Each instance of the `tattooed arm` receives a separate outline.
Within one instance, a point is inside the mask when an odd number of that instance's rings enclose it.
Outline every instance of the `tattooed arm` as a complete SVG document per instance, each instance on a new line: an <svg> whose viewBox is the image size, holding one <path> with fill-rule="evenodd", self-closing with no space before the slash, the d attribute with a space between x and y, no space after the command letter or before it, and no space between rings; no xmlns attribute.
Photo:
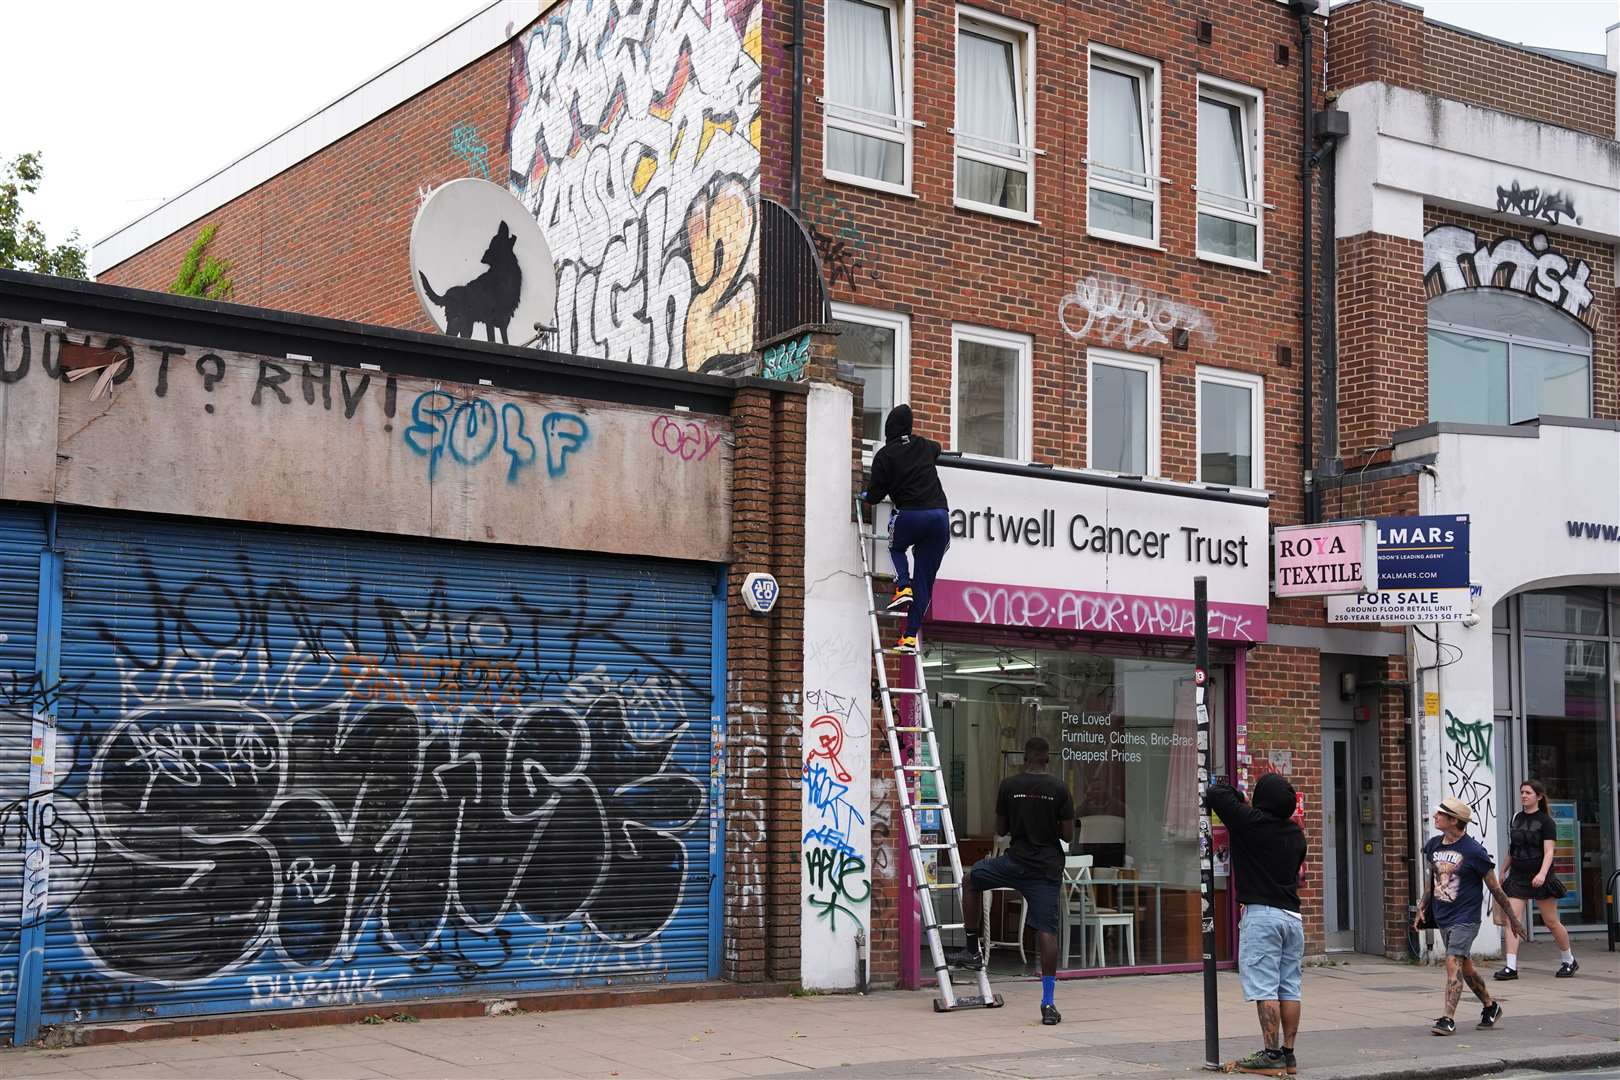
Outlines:
<svg viewBox="0 0 1620 1080"><path fill-rule="evenodd" d="M1412 929L1415 933L1421 930L1421 923L1432 897L1434 884L1432 865L1427 870L1425 881L1425 890L1416 908L1412 922ZM1427 857L1424 862L1428 862Z"/></svg>
<svg viewBox="0 0 1620 1080"><path fill-rule="evenodd" d="M1510 929L1519 939L1528 939L1528 933L1515 914L1513 906L1499 883L1495 870L1493 869L1486 872L1484 879L1485 886L1502 911Z"/></svg>

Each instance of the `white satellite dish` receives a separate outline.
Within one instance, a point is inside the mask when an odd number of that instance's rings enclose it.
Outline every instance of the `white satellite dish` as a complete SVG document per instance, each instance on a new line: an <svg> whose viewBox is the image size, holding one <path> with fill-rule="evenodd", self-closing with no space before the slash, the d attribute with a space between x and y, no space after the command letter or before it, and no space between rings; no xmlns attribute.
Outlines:
<svg viewBox="0 0 1620 1080"><path fill-rule="evenodd" d="M558 281L548 243L531 213L508 190L481 179L463 178L435 189L421 205L412 229L410 251L413 287L426 314L443 333L527 346L553 324Z"/></svg>

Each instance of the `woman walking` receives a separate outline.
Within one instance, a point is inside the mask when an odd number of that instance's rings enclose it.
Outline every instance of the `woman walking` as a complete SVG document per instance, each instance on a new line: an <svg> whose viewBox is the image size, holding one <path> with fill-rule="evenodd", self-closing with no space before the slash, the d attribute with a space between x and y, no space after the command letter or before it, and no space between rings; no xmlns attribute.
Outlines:
<svg viewBox="0 0 1620 1080"><path fill-rule="evenodd" d="M1513 819L1510 830L1509 863L1505 876L1504 889L1519 920L1528 925L1528 902L1534 901L1544 924L1551 931L1560 951L1561 964L1556 974L1557 978L1571 978L1580 968L1573 954L1568 932L1560 920L1557 899L1548 889L1556 842L1556 824L1548 812L1545 786L1537 779L1528 779L1518 788L1522 809ZM1509 936L1506 948L1505 966L1493 975L1496 980L1517 980L1517 939Z"/></svg>

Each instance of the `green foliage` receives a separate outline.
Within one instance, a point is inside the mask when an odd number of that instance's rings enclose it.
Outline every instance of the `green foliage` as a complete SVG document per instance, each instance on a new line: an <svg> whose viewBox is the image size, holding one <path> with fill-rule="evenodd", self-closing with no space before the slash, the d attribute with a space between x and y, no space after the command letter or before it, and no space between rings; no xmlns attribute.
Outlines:
<svg viewBox="0 0 1620 1080"><path fill-rule="evenodd" d="M210 223L201 229L189 249L169 290L173 294L217 300L229 299L233 290L233 283L229 275L231 263L206 254L206 249L214 239L218 226Z"/></svg>
<svg viewBox="0 0 1620 1080"><path fill-rule="evenodd" d="M79 234L75 230L65 243L52 247L48 244L43 230L37 222L23 217L22 198L36 192L44 173L39 152L23 153L5 164L0 172L0 269L11 269L83 279L88 277L85 249L79 244Z"/></svg>

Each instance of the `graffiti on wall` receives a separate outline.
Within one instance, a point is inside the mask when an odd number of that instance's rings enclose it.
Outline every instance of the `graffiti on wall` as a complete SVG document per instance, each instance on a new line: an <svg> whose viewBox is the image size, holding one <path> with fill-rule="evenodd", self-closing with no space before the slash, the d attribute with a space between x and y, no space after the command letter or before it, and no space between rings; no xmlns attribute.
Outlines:
<svg viewBox="0 0 1620 1080"><path fill-rule="evenodd" d="M1424 275L1429 298L1460 289L1486 287L1510 289L1547 302L1583 321L1595 298L1587 284L1592 268L1585 261L1567 256L1552 248L1546 234L1538 231L1530 236L1528 245L1514 237L1502 237L1492 242L1482 242L1471 229L1445 224L1429 230L1424 236Z"/></svg>
<svg viewBox="0 0 1620 1080"><path fill-rule="evenodd" d="M862 725L858 730L864 733L864 720L854 699L817 689L806 694L807 709L816 712L805 728L806 756L802 773L804 794L803 819L806 830L802 839L807 907L818 918L826 921L831 932L863 926L862 907L870 899L871 884L866 860L858 843L857 826L866 825L866 818L850 798L856 776L843 760L855 753L868 753L863 739L846 747L846 725Z"/></svg>
<svg viewBox="0 0 1620 1080"><path fill-rule="evenodd" d="M468 175L485 179L489 179L487 159L489 152L487 144L480 137L477 127L471 123L463 122L455 125L452 130L450 140L451 152L466 163Z"/></svg>
<svg viewBox="0 0 1620 1080"><path fill-rule="evenodd" d="M178 581L137 552L128 606L148 615L92 622L105 668L91 678L83 709L63 708L61 766L54 789L0 810L2 833L38 837L51 852L48 900L29 909L51 935L69 936L83 959L46 972L46 1012L132 1010L206 987L253 1007L364 1003L404 991L493 976L508 980L617 975L652 977L665 966L666 932L704 901L709 739L694 730L710 699L705 664L672 660L694 650L673 631L657 646L626 630L630 602L579 579L571 592L469 598L440 581L414 590L408 600L366 580L336 580L306 589L243 553L229 583L205 571ZM605 646L627 657L611 669L599 660Z"/></svg>
<svg viewBox="0 0 1620 1080"><path fill-rule="evenodd" d="M1572 219L1575 224L1580 224L1582 220L1576 213L1573 197L1567 190L1553 191L1538 186L1522 187L1516 178L1508 188L1497 186L1497 211L1543 220L1555 225L1560 224L1560 218Z"/></svg>
<svg viewBox="0 0 1620 1080"><path fill-rule="evenodd" d="M1448 709L1445 713L1445 789L1449 795L1460 799L1470 807L1473 816L1469 826L1485 844L1492 845L1494 833L1494 777L1491 749L1495 729L1490 721L1464 721Z"/></svg>
<svg viewBox="0 0 1620 1080"><path fill-rule="evenodd" d="M762 355L763 361L762 374L764 378L791 381L802 380L810 355L810 335L803 335L795 339L765 349Z"/></svg>
<svg viewBox="0 0 1620 1080"><path fill-rule="evenodd" d="M859 289L859 274L864 268L875 280L877 263L874 247L861 230L854 215L830 194L813 194L804 201L804 218L818 253L828 285L835 288L841 280L852 290Z"/></svg>
<svg viewBox="0 0 1620 1080"><path fill-rule="evenodd" d="M559 350L656 366L727 372L745 370L752 345L758 268L757 222L760 164L761 12L759 0L622 6L590 0L571 0L551 12L512 45L508 129L512 189L535 214L552 248L558 273Z"/></svg>
<svg viewBox="0 0 1620 1080"><path fill-rule="evenodd" d="M1177 331L1196 333L1206 342L1213 343L1216 337L1213 323L1202 310L1146 289L1132 281L1109 274L1094 274L1083 279L1059 301L1058 317L1066 332L1077 340L1092 336L1105 343L1133 348L1170 343Z"/></svg>

